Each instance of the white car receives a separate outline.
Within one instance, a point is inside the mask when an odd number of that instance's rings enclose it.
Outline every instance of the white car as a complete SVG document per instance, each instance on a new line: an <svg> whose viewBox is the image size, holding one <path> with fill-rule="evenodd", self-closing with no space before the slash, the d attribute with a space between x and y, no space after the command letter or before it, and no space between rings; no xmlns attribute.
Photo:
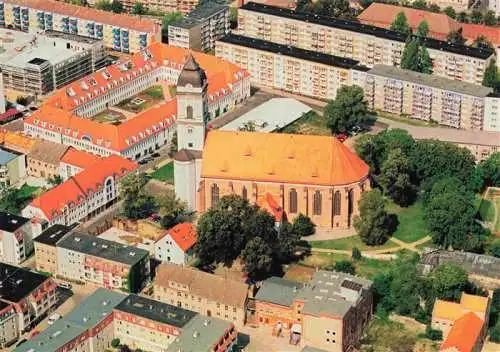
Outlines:
<svg viewBox="0 0 500 352"><path fill-rule="evenodd" d="M70 290L72 289L72 285L69 283L65 282L61 282L60 284L59 282L59 287Z"/></svg>
<svg viewBox="0 0 500 352"><path fill-rule="evenodd" d="M51 315L48 319L48 325L52 325L53 324L58 320L62 318L62 315L58 313L55 313Z"/></svg>

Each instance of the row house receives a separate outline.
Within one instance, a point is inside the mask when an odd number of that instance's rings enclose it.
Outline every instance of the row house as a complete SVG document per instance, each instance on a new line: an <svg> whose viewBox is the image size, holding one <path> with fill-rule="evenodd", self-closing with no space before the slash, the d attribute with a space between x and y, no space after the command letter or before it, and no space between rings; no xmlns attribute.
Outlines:
<svg viewBox="0 0 500 352"><path fill-rule="evenodd" d="M337 19L306 13L301 13L291 10L250 2L242 6L238 12L238 26L237 33L251 38L260 39L280 44L352 59L359 61L363 65L371 67L377 64L399 66L407 37L403 34L386 29L341 19ZM472 83L481 84L484 72L489 62L494 56L494 52L488 49L482 49L453 44L431 38L422 38L423 44L427 47L434 66L433 75Z"/></svg>
<svg viewBox="0 0 500 352"><path fill-rule="evenodd" d="M143 49L153 42L161 42L161 25L153 20L136 16L113 13L52 0L39 1L35 0L5 0L0 5L0 26L30 32L51 30L71 34L76 34L87 37L102 40L106 48L126 53L134 53Z"/></svg>

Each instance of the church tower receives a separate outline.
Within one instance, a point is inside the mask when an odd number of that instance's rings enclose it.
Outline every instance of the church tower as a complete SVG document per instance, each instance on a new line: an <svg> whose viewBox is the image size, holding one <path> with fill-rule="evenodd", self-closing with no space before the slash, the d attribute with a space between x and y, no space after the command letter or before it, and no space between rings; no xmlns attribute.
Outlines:
<svg viewBox="0 0 500 352"><path fill-rule="evenodd" d="M207 79L204 71L198 64L190 53L179 76L177 84L177 122L178 150L186 149L191 150L202 151L204 143L207 122L209 114L208 110L207 91Z"/></svg>

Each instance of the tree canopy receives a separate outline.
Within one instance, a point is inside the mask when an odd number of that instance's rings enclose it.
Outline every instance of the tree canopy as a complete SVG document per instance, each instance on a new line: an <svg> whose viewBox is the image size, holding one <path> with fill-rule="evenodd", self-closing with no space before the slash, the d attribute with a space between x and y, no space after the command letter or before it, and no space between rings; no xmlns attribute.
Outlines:
<svg viewBox="0 0 500 352"><path fill-rule="evenodd" d="M313 223L309 217L301 213L293 220L293 232L300 236L309 236L314 234L316 230L315 229L316 225Z"/></svg>
<svg viewBox="0 0 500 352"><path fill-rule="evenodd" d="M415 34L418 36L423 37L427 37L427 36L429 32L429 26L427 21L426 20L422 20L416 30Z"/></svg>
<svg viewBox="0 0 500 352"><path fill-rule="evenodd" d="M385 210L385 201L380 190L376 189L370 190L372 191L362 193L359 203L359 209L360 215L354 218L354 226L358 234L364 243L371 245L380 245L385 243L395 230L395 222Z"/></svg>
<svg viewBox="0 0 500 352"><path fill-rule="evenodd" d="M397 204L405 207L412 203L416 195L416 187L412 182L412 170L408 156L404 155L401 149L392 149L382 166L380 176L378 177L378 181L385 194Z"/></svg>
<svg viewBox="0 0 500 352"><path fill-rule="evenodd" d="M423 73L430 74L433 72L433 64L427 49L418 36L409 36L406 42L403 52L401 62L401 68Z"/></svg>
<svg viewBox="0 0 500 352"><path fill-rule="evenodd" d="M461 267L454 264L442 264L434 270L431 276L432 285L437 299L460 301L461 293L466 289L468 282L468 273Z"/></svg>
<svg viewBox="0 0 500 352"><path fill-rule="evenodd" d="M493 58L489 63L484 73L482 85L488 87L493 88L495 92L500 92L500 76L496 67L496 62Z"/></svg>
<svg viewBox="0 0 500 352"><path fill-rule="evenodd" d="M156 210L156 206L155 199L151 196L147 194L144 188L147 182L146 174L136 173L131 173L124 178L121 183L121 192L123 200L122 212L125 217L135 220L147 218L150 215Z"/></svg>
<svg viewBox="0 0 500 352"><path fill-rule="evenodd" d="M183 18L183 16L181 12L171 12L166 14L165 14L162 20L162 37L164 38L168 38L168 25Z"/></svg>
<svg viewBox="0 0 500 352"><path fill-rule="evenodd" d="M147 9L144 4L140 3L141 2L136 2L132 8L131 13L134 14L139 15L143 15L147 13Z"/></svg>
<svg viewBox="0 0 500 352"><path fill-rule="evenodd" d="M366 124L365 123L367 112L367 104L364 98L363 89L358 86L342 86L337 92L336 100L330 100L324 110L324 116L327 126L334 134L347 133L351 131L353 127Z"/></svg>
<svg viewBox="0 0 500 352"><path fill-rule="evenodd" d="M156 198L156 202L161 219L160 222L163 228L168 229L180 223L190 221L194 212L189 211L186 203L177 198L173 190L167 190L166 192L160 195Z"/></svg>
<svg viewBox="0 0 500 352"><path fill-rule="evenodd" d="M306 0L298 0L296 10L299 12L307 12L329 17L349 19L354 18L354 13L350 8L348 0L320 0L316 1Z"/></svg>
<svg viewBox="0 0 500 352"><path fill-rule="evenodd" d="M107 0L101 0L95 4L95 8L99 9L116 13L122 13L124 12L124 8L122 2L118 0L111 0L113 1Z"/></svg>
<svg viewBox="0 0 500 352"><path fill-rule="evenodd" d="M454 30L448 33L447 37L447 41L448 41L454 44L463 45L466 41L466 40L463 36L462 32L462 28L457 29L459 30Z"/></svg>
<svg viewBox="0 0 500 352"><path fill-rule="evenodd" d="M407 35L411 34L411 29L408 23L407 18L403 10L397 14L397 15L393 22L391 23L390 28L391 30L402 33Z"/></svg>

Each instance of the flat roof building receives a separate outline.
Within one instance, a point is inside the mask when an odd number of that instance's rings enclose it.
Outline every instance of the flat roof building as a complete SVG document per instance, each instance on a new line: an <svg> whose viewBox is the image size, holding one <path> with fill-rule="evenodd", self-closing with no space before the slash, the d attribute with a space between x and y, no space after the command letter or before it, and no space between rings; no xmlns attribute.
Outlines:
<svg viewBox="0 0 500 352"><path fill-rule="evenodd" d="M0 261L6 263L18 265L27 259L33 253L33 246L34 228L31 223L30 219L6 212L1 211L0 214ZM0 158L5 157L3 156L0 149Z"/></svg>
<svg viewBox="0 0 500 352"><path fill-rule="evenodd" d="M65 236L72 231L73 231L76 225L68 226L58 224L50 226L34 239L36 270L51 273L57 273L57 243Z"/></svg>
<svg viewBox="0 0 500 352"><path fill-rule="evenodd" d="M42 33L27 33L0 28L0 44L3 50L0 54L0 66L5 87L30 94L45 95L99 69L107 64L106 54L102 42L98 40L73 34L50 31L46 31Z"/></svg>
<svg viewBox="0 0 500 352"><path fill-rule="evenodd" d="M193 11L180 20L173 23L168 26L168 44L200 51L208 51L214 49L216 40L228 34L230 30L229 15L229 7L227 2L217 1L205 1L197 6Z"/></svg>

